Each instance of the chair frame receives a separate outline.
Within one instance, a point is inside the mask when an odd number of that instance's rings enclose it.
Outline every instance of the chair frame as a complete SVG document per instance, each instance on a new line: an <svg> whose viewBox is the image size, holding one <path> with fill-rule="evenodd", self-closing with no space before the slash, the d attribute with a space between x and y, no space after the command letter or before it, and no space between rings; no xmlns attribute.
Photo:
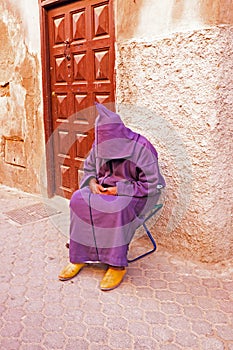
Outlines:
<svg viewBox="0 0 233 350"><path fill-rule="evenodd" d="M145 218L142 224L153 246L153 248L149 251L140 255L135 258L131 259L128 259L128 263L130 263L138 260L154 252L157 248L156 242L146 224L146 222L160 210L163 206L163 204L158 204L154 206L154 208L150 212Z"/></svg>

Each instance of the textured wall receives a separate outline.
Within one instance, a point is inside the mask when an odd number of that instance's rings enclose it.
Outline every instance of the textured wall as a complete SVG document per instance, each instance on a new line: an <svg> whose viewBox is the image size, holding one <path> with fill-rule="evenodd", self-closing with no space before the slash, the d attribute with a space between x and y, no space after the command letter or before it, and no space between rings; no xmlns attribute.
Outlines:
<svg viewBox="0 0 233 350"><path fill-rule="evenodd" d="M159 150L161 167L167 181L167 189L165 195L165 207L158 223L156 234L160 246L185 256L207 262L215 262L231 258L233 253L232 220L233 187L232 178L232 154L233 118L232 114L233 92L233 28L229 26L218 26L184 33L175 33L168 38L151 42L124 41L118 42L117 67L117 94L118 108L128 125L146 135Z"/></svg>
<svg viewBox="0 0 233 350"><path fill-rule="evenodd" d="M161 38L169 35L175 32L196 30L210 25L229 24L233 24L233 4L232 0L165 0L161 1L153 0L115 0L116 24L116 35L118 40L122 40L134 38L145 40L153 40L160 37Z"/></svg>
<svg viewBox="0 0 233 350"><path fill-rule="evenodd" d="M25 3L10 1L4 2L0 0L0 39L1 43L0 60L0 114L1 118L0 145L0 182L12 187L16 187L31 192L40 192L41 180L41 169L45 169L43 162L42 155L44 155L44 143L43 116L41 106L41 92L40 81L41 69L39 61L40 55L39 46L40 48L39 35L39 21L35 21L33 26L30 24L34 14L32 10L26 22L26 14ZM37 18L38 18L38 6L35 0L32 7Z"/></svg>

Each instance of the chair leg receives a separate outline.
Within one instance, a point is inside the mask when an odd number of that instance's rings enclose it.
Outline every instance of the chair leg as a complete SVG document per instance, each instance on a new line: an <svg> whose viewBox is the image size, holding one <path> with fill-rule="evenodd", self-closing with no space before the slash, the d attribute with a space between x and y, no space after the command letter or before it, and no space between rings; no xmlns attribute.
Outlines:
<svg viewBox="0 0 233 350"><path fill-rule="evenodd" d="M130 263L138 260L154 252L157 248L156 242L155 241L153 237L150 232L145 223L143 223L143 226L153 246L153 248L149 251L137 257L132 259L128 259L129 264Z"/></svg>
<svg viewBox="0 0 233 350"><path fill-rule="evenodd" d="M156 242L155 241L147 226L146 227L146 222L160 210L163 206L163 204L156 204L154 207L154 208L150 213L145 219L142 225L143 225L144 228L153 246L153 248L149 251L133 259L128 259L129 264L130 263L138 260L154 252L157 248Z"/></svg>

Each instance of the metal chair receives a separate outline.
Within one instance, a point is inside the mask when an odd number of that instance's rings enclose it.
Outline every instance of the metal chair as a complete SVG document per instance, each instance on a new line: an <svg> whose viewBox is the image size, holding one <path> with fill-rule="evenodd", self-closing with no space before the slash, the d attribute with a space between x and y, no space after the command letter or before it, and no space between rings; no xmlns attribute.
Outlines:
<svg viewBox="0 0 233 350"><path fill-rule="evenodd" d="M155 241L153 237L146 224L146 222L160 210L163 206L163 204L158 204L154 206L154 208L150 212L145 218L142 224L153 246L153 248L149 251L140 255L135 258L131 259L128 259L129 264L130 263L138 260L154 252L157 248L156 242Z"/></svg>

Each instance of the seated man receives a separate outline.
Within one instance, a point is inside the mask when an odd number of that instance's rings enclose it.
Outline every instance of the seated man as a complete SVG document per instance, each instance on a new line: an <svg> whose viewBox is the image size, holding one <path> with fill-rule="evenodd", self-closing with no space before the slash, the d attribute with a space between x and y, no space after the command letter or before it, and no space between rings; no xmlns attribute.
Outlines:
<svg viewBox="0 0 233 350"><path fill-rule="evenodd" d="M157 152L150 142L144 137L132 131L124 125L119 115L109 110L101 104L96 104L98 115L95 126L95 140L89 155L84 164L84 175L80 185L80 189L73 193L70 203L70 240L69 249L70 263L59 273L59 279L64 281L74 277L87 263L96 262L107 264L108 268L100 285L101 290L111 290L120 284L126 272L128 247L136 229L142 224L144 215L157 203L160 193L160 188L165 187L165 182L159 170Z"/></svg>

